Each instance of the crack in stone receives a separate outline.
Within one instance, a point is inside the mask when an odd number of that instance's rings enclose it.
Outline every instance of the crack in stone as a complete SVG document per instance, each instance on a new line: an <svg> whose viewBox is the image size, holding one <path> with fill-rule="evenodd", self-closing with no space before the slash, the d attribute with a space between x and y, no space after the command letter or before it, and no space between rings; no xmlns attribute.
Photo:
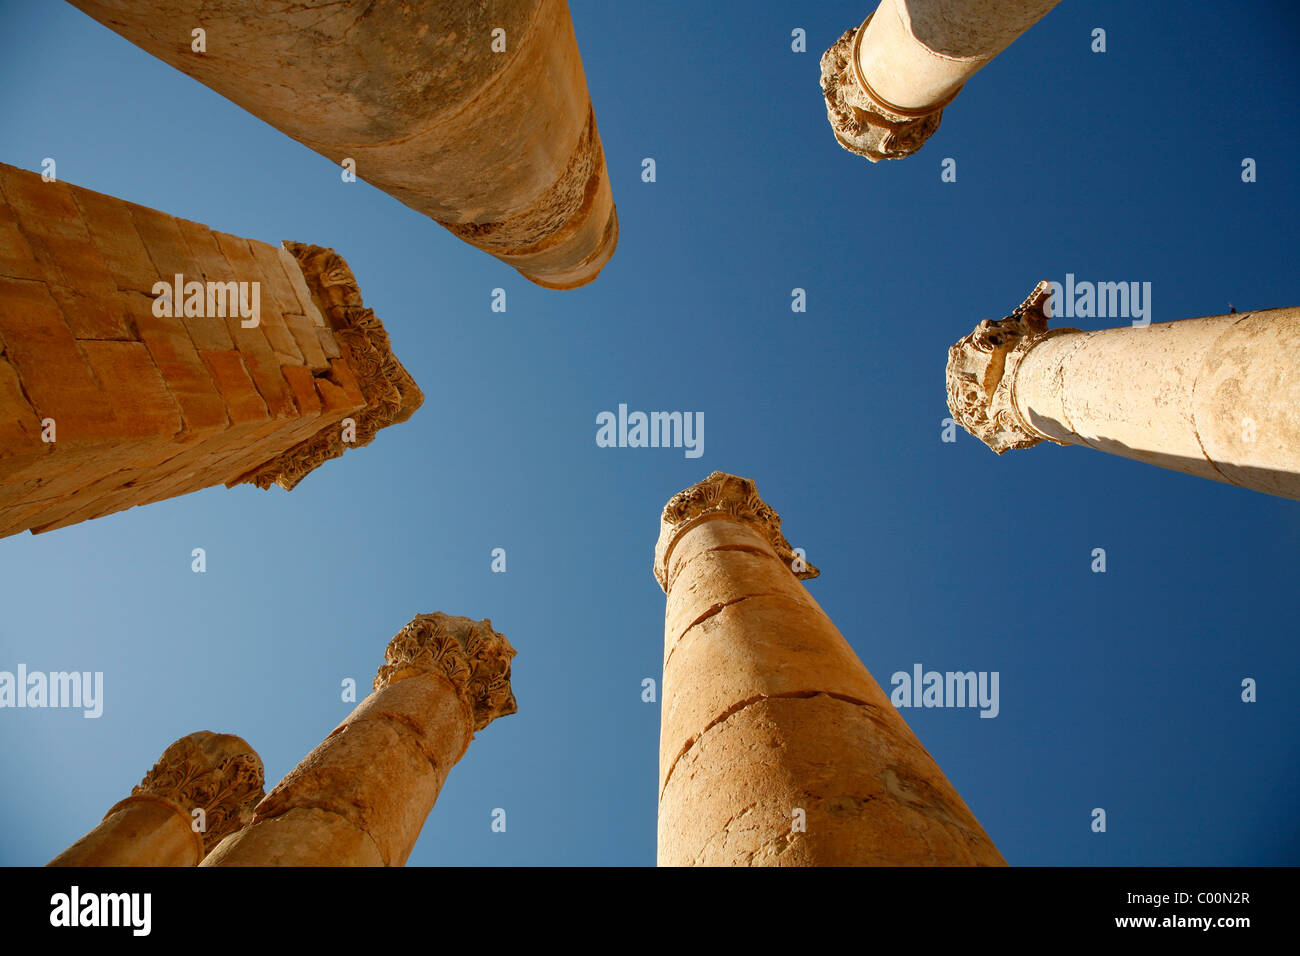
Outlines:
<svg viewBox="0 0 1300 956"><path fill-rule="evenodd" d="M735 605L751 598L764 596L781 597L778 592L761 592L742 596L726 601L713 604L681 631L675 640L672 648L665 659L664 666L665 672L671 658L682 641L691 630L704 621L716 615L726 608Z"/></svg>
<svg viewBox="0 0 1300 956"><path fill-rule="evenodd" d="M809 699L819 696L825 696L872 710L876 705L850 696L830 691L816 690L792 691L780 693L755 695L735 703L708 723L700 732L689 739L674 758L666 774L660 792L660 802L677 765L688 751L713 728L724 722L737 713L760 701L779 699Z"/></svg>
<svg viewBox="0 0 1300 956"><path fill-rule="evenodd" d="M772 553L755 546L739 544L722 544L702 551L689 558L672 576L668 582L668 591L694 561L705 555L721 551L729 551L750 553L769 558L776 557Z"/></svg>

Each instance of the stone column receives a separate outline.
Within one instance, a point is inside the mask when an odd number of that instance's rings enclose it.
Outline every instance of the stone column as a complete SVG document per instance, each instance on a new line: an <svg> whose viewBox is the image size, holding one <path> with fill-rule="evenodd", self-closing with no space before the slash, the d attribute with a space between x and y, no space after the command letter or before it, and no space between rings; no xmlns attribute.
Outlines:
<svg viewBox="0 0 1300 956"><path fill-rule="evenodd" d="M1279 496L1300 500L1300 308L1282 308L1088 332L1072 329L1048 330L1051 284L1043 281L1022 305L1001 321L986 320L948 351L947 384L949 407L955 419L998 454L1046 441L1088 447L1167 468Z"/></svg>
<svg viewBox="0 0 1300 956"><path fill-rule="evenodd" d="M798 580L820 573L797 556L781 532L779 516L759 497L751 480L716 472L667 502L655 551L655 575L667 595L659 773L658 859L659 865L1003 865L1004 861L982 828L840 633Z"/></svg>
<svg viewBox="0 0 1300 956"><path fill-rule="evenodd" d="M155 210L0 164L0 536L43 532L219 484L294 485L323 461L370 442L380 428L407 420L424 398L394 354L382 324L363 303L348 264L331 250L299 243L276 246L215 231Z"/></svg>
<svg viewBox="0 0 1300 956"><path fill-rule="evenodd" d="M1054 7L1060 0L884 0L860 27L848 31L823 55L821 83L832 128L841 146L872 161L903 158L916 152L939 127L942 111L957 95L966 81Z"/></svg>
<svg viewBox="0 0 1300 956"><path fill-rule="evenodd" d="M515 652L504 636L493 631L490 622L436 613L419 615L392 639L374 683L374 691L255 808L252 824L222 842L204 862L205 866L402 866L407 860L452 766L462 758L475 734L496 718L517 712L510 684L510 662Z"/></svg>
<svg viewBox="0 0 1300 956"><path fill-rule="evenodd" d="M566 0L406 0L402 3L343 0L327 4L290 4L249 0L73 0L74 5L122 36L336 163L355 161L355 175L444 226L455 235L504 261L541 286L566 290L592 281L613 253L619 232L603 151ZM205 30L205 50L196 53L191 31Z"/></svg>
<svg viewBox="0 0 1300 956"><path fill-rule="evenodd" d="M263 796L263 768L260 758L244 740L236 736L203 731L191 734L170 745L132 794L112 807L98 826L52 860L47 866L197 866L212 847L250 820L252 808Z"/></svg>

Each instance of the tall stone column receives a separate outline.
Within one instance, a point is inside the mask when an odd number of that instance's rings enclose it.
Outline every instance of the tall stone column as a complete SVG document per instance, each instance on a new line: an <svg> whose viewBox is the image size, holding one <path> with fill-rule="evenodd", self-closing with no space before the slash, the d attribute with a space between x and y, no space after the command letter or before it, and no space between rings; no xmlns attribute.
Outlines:
<svg viewBox="0 0 1300 956"><path fill-rule="evenodd" d="M619 230L605 160L566 0L406 0L400 3L347 0L325 4L291 4L253 0L69 0L94 19L334 162L355 161L355 175L444 226L458 237L499 258L539 285L562 290L590 283L613 254ZM196 53L191 31L205 30L205 50Z"/></svg>
<svg viewBox="0 0 1300 956"><path fill-rule="evenodd" d="M1151 464L1279 496L1300 499L1300 308L1282 308L1088 332L1075 329L1048 330L1051 284L1043 281L1020 307L1000 321L986 320L948 351L947 386L949 407L955 419L998 454L1047 441L1089 447Z"/></svg>
<svg viewBox="0 0 1300 956"><path fill-rule="evenodd" d="M263 768L260 758L244 740L236 736L203 731L191 734L170 745L132 794L112 807L98 826L52 860L47 866L197 866L211 848L250 820L252 808L263 796Z"/></svg>
<svg viewBox="0 0 1300 956"><path fill-rule="evenodd" d="M292 487L322 462L370 442L380 428L407 420L422 403L423 395L394 355L383 325L368 308L345 261L331 250L294 242L280 247L215 231L164 213L0 163L0 536L43 532L220 484Z"/></svg>
<svg viewBox="0 0 1300 956"><path fill-rule="evenodd" d="M374 691L255 808L252 824L222 842L204 862L203 866L401 866L406 862L452 766L462 758L475 734L496 718L517 712L510 684L510 662L515 652L504 636L493 631L490 622L436 613L418 615L392 639L374 682Z"/></svg>
<svg viewBox="0 0 1300 956"><path fill-rule="evenodd" d="M752 480L716 472L667 502L655 551L655 575L667 595L659 771L658 861L660 865L1001 865L1005 862L982 828L840 633L798 580L820 573L799 559L781 532L779 516L759 496Z"/></svg>
<svg viewBox="0 0 1300 956"><path fill-rule="evenodd" d="M821 84L831 125L841 146L872 161L903 158L917 151L938 128L943 110L958 94L967 80L1052 9L1060 0L884 0L860 27L848 31L823 55Z"/></svg>

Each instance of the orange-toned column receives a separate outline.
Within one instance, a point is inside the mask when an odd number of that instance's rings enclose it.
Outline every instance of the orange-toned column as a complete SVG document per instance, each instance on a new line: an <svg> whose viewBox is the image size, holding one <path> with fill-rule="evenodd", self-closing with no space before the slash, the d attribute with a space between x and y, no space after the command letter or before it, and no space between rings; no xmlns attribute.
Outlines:
<svg viewBox="0 0 1300 956"><path fill-rule="evenodd" d="M1282 308L1098 330L1048 329L1052 284L1045 281L1010 315L998 321L986 320L950 349L946 373L949 406L955 419L998 454L1047 442L1091 448L1178 471L1287 498L1300 499L1300 308Z"/></svg>
<svg viewBox="0 0 1300 956"><path fill-rule="evenodd" d="M615 251L618 228L606 164L566 0L406 0L400 3L347 0L325 4L292 4L254 0L70 0L99 22L336 163L350 162L356 177L372 184L545 287L565 289L590 283Z"/></svg>
<svg viewBox="0 0 1300 956"><path fill-rule="evenodd" d="M204 732L187 735L169 746L132 794L112 807L95 828L46 865L57 866L197 866L211 848L250 819L252 807L263 797L263 768L260 758L241 737Z"/></svg>
<svg viewBox="0 0 1300 956"><path fill-rule="evenodd" d="M321 462L372 440L378 428L408 419L424 398L394 355L382 324L365 308L347 263L330 250L292 242L280 247L223 233L135 204L0 164L0 535L46 531L219 484L252 483L290 488Z"/></svg>
<svg viewBox="0 0 1300 956"><path fill-rule="evenodd" d="M902 158L916 152L939 127L943 109L959 94L965 82L1053 8L1060 0L884 0L860 27L848 31L823 55L821 83L832 128L840 145L872 161Z"/></svg>
<svg viewBox="0 0 1300 956"><path fill-rule="evenodd" d="M505 637L492 630L491 622L436 613L419 615L392 639L374 683L374 691L255 808L252 824L222 842L204 862L204 866L400 866L405 863L451 769L463 756L476 733L498 717L517 712L510 684L510 662L515 652Z"/></svg>
<svg viewBox="0 0 1300 956"><path fill-rule="evenodd" d="M655 554L655 574L667 597L659 774L658 860L660 865L773 866L850 865L1002 865L1004 860L970 811L850 647L799 580L820 573L799 559L780 531L780 518L758 495L752 480L716 472L667 502Z"/></svg>

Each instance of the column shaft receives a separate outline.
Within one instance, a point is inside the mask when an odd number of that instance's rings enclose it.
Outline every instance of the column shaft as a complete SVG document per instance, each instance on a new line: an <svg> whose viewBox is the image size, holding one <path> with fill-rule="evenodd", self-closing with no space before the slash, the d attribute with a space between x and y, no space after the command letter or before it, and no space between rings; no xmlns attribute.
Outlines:
<svg viewBox="0 0 1300 956"><path fill-rule="evenodd" d="M216 847L203 866L400 866L405 863L451 769L465 753L475 733L497 716L516 712L509 684L509 660L515 653L505 638L491 630L491 623L437 614L419 616L392 640L373 692L256 807L251 824Z"/></svg>
<svg viewBox="0 0 1300 956"><path fill-rule="evenodd" d="M884 0L862 26L848 31L822 58L822 80L830 121L842 146L873 161L911 155L938 129L942 109L958 94L965 82L1053 8L1060 0Z"/></svg>
<svg viewBox="0 0 1300 956"><path fill-rule="evenodd" d="M765 865L1002 864L1002 858L968 809L834 625L790 570L794 555L779 529L779 518L760 500L749 480L717 473L668 502L656 554L656 574L667 595L660 760L659 865Z"/></svg>
<svg viewBox="0 0 1300 956"><path fill-rule="evenodd" d="M117 804L94 829L49 862L46 866L82 866L89 867L148 866L175 867L198 866L204 855L202 835L193 831L191 817L184 810L168 801L146 797L131 797Z"/></svg>
<svg viewBox="0 0 1300 956"><path fill-rule="evenodd" d="M253 805L262 798L264 778L261 760L247 743L235 735L206 732L193 733L171 744L131 795L111 808L98 826L49 862L48 866L196 866L219 841L250 820Z"/></svg>
<svg viewBox="0 0 1300 956"><path fill-rule="evenodd" d="M263 0L142 0L128 4L106 0L72 0L74 5L122 36L336 163L354 160L355 174L548 288L572 288L592 281L615 250L618 228L606 165L566 0L409 0L400 4L345 0L324 5L268 3ZM194 51L191 30L205 29L205 50Z"/></svg>
<svg viewBox="0 0 1300 956"><path fill-rule="evenodd" d="M1041 440L1088 447L1167 468L1284 497L1300 499L1300 308L1273 309L1087 332L1071 329L1048 330L1044 310L1051 288L1044 282L1017 312L998 323L985 323L949 352L949 404L958 420L996 451L1033 446Z"/></svg>

